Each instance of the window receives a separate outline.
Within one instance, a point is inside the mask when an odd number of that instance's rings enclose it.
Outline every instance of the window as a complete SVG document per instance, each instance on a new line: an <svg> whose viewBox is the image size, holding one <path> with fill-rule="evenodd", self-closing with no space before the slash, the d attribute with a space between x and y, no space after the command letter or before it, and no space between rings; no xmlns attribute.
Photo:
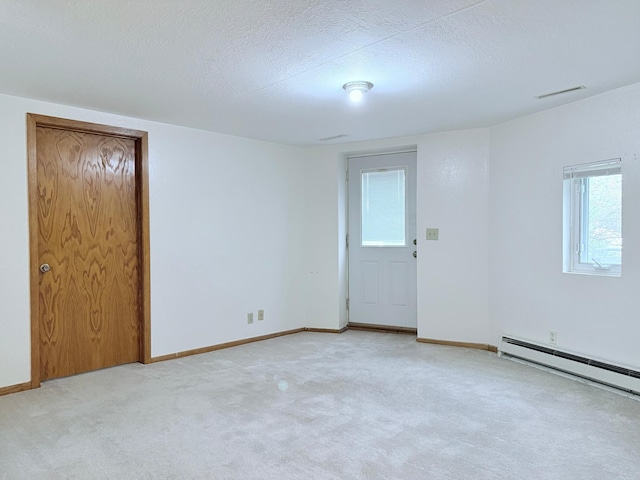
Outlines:
<svg viewBox="0 0 640 480"><path fill-rule="evenodd" d="M621 159L615 159L564 168L564 272L612 276L621 276L622 254L622 182Z"/></svg>
<svg viewBox="0 0 640 480"><path fill-rule="evenodd" d="M406 200L405 183L406 171L405 167L397 169L384 169L372 171L362 171L361 175L362 201L361 209L362 217L362 246L405 246L406 218L405 210Z"/></svg>

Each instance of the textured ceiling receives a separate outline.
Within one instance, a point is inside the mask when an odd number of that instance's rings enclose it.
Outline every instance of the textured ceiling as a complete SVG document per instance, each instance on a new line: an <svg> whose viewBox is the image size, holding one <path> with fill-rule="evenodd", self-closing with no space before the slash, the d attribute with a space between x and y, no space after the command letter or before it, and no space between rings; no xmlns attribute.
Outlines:
<svg viewBox="0 0 640 480"><path fill-rule="evenodd" d="M0 0L0 92L297 146L336 143L486 126L640 81L640 0L283 0L261 1L235 0ZM350 80L368 80L376 85L359 106L349 104L341 85ZM534 96L583 84L588 89L539 101ZM330 143L317 140L340 134L347 135Z"/></svg>

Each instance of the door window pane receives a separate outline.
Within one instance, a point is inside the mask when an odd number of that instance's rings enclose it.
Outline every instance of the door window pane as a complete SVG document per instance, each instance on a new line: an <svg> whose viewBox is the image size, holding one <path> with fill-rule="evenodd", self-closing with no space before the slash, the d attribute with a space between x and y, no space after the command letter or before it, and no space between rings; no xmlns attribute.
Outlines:
<svg viewBox="0 0 640 480"><path fill-rule="evenodd" d="M362 216L362 246L405 246L405 194L405 169L397 169L362 172Z"/></svg>

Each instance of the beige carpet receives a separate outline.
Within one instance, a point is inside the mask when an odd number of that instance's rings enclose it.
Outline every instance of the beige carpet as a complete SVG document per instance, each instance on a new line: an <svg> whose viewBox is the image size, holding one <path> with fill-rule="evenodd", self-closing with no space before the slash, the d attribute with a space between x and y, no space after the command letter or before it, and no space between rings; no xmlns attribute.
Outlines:
<svg viewBox="0 0 640 480"><path fill-rule="evenodd" d="M145 366L135 364L47 382L41 389L0 397L0 480L27 479L422 479L632 480L640 478L640 402L479 351L415 343L412 336L350 331L341 335L302 333L202 355Z"/></svg>

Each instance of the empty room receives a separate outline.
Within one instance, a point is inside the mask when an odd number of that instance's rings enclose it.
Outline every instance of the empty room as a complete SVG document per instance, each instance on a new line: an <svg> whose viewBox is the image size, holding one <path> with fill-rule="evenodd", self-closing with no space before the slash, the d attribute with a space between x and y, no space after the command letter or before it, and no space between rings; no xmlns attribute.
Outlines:
<svg viewBox="0 0 640 480"><path fill-rule="evenodd" d="M636 0L279 0L260 2L253 0L0 0L0 480L29 479L537 479L543 480L640 479L640 2Z"/></svg>

